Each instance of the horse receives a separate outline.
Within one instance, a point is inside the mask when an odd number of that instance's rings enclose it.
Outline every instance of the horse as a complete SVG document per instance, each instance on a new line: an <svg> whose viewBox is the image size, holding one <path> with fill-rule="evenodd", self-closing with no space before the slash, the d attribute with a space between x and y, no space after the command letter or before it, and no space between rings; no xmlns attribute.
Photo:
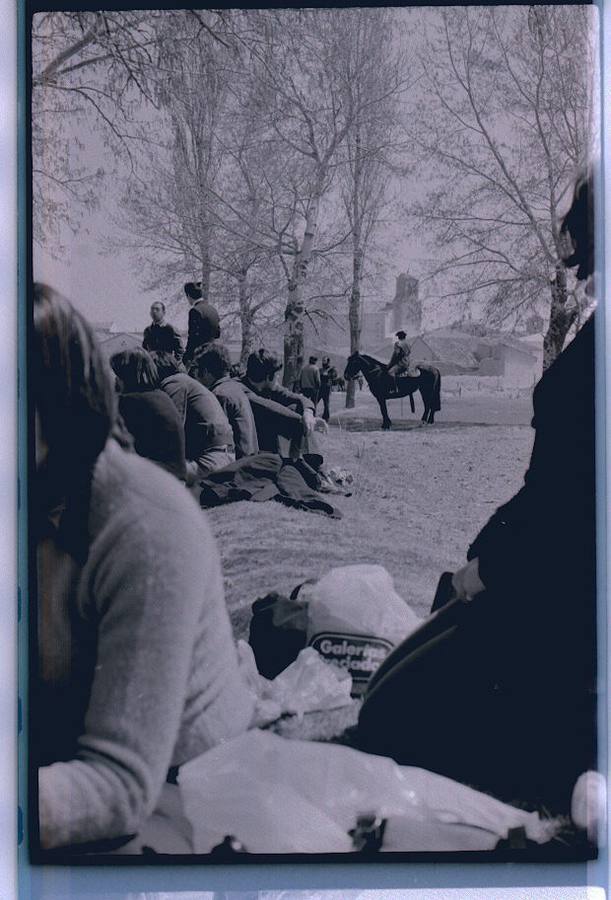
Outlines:
<svg viewBox="0 0 611 900"><path fill-rule="evenodd" d="M422 420L423 424L433 424L436 411L440 411L440 371L429 365L418 365L419 374L415 376L405 375L399 376L395 382L394 377L388 374L388 366L372 357L362 353L353 353L348 359L344 374L345 379L353 379L362 371L371 392L378 402L382 416L382 426L384 430L389 430L392 424L387 409L387 400L409 396L411 411L415 412L413 393L419 390L423 401L424 409Z"/></svg>

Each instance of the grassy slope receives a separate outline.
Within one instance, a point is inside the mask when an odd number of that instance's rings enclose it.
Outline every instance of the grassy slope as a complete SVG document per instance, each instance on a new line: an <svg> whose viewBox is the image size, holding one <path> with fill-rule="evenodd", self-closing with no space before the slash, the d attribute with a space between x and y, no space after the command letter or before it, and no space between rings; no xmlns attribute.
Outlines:
<svg viewBox="0 0 611 900"><path fill-rule="evenodd" d="M408 402L404 406L405 421L400 421L400 405L396 400L390 409L398 430L379 432L379 416L372 398L364 390L356 410L333 417L330 432L320 443L328 465L349 468L355 475L354 496L331 498L344 514L340 521L315 514L293 510L272 502L257 504L239 502L208 513L221 550L225 577L226 597L236 638L247 638L251 602L273 589L285 593L307 578L319 576L334 566L356 563L380 563L392 574L397 590L420 616L428 613L440 573L461 566L469 543L499 503L508 499L520 486L532 443L529 401L481 397L446 402L436 426L416 429L417 418L410 416ZM354 720L354 708L283 722L280 731L298 737L332 737ZM337 407L344 396L332 395Z"/></svg>

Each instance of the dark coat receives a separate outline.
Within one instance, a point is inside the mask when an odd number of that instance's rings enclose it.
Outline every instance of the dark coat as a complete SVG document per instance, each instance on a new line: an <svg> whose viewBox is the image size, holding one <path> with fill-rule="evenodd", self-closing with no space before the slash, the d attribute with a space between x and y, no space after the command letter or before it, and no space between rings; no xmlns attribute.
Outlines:
<svg viewBox="0 0 611 900"><path fill-rule="evenodd" d="M142 346L147 351L171 353L182 359L183 351L181 336L173 325L166 323L161 324L153 323L144 329Z"/></svg>
<svg viewBox="0 0 611 900"><path fill-rule="evenodd" d="M591 318L537 384L533 395L535 439L530 462L521 491L497 510L469 548L468 559L479 559L479 573L486 589L467 603L452 601L433 615L392 655L374 679L359 718L360 748L391 757L404 764L422 766L492 792L505 799L544 803L558 812L568 811L572 789L579 774L596 766L596 585L594 359L594 322Z"/></svg>
<svg viewBox="0 0 611 900"><path fill-rule="evenodd" d="M126 427L133 437L135 449L138 454L154 461L180 479L185 480L185 442L182 421L175 406L163 390L151 390L142 392L126 393L119 397L119 410Z"/></svg>
<svg viewBox="0 0 611 900"><path fill-rule="evenodd" d="M215 307L206 300L200 300L193 305L189 312L188 338L185 353L185 361L190 361L198 348L219 338L221 333L219 315Z"/></svg>

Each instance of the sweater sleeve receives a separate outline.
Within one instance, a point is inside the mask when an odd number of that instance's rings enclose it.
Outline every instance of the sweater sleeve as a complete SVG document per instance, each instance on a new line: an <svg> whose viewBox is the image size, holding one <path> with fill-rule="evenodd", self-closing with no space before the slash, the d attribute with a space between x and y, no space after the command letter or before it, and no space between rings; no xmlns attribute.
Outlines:
<svg viewBox="0 0 611 900"><path fill-rule="evenodd" d="M97 618L97 660L91 694L76 758L67 762L58 762L39 770L39 811L41 844L46 849L134 834L156 805L170 765L184 706L195 635L204 602L212 608L223 602L221 597L205 596L206 585L223 585L218 573L220 562L211 536L204 527L198 532L189 526L193 523L175 521L169 528L167 511L159 507L155 514L127 522L124 515L95 541L86 567L89 613Z"/></svg>

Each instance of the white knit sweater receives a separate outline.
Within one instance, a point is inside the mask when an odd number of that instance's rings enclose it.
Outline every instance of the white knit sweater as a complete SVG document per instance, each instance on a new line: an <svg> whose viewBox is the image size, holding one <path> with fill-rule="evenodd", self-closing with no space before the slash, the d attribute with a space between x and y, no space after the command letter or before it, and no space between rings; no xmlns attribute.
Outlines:
<svg viewBox="0 0 611 900"><path fill-rule="evenodd" d="M110 440L95 467L89 521L90 553L81 570L50 543L39 551L39 585L41 670L43 678L59 685L69 680L71 661L78 657L81 634L93 633L98 648L90 660L92 684L74 759L46 765L38 771L41 844L45 849L137 833L140 824L155 808L169 767L186 761L249 727L254 702L242 683L223 594L219 556L205 516L178 481L147 460L125 452Z"/></svg>

